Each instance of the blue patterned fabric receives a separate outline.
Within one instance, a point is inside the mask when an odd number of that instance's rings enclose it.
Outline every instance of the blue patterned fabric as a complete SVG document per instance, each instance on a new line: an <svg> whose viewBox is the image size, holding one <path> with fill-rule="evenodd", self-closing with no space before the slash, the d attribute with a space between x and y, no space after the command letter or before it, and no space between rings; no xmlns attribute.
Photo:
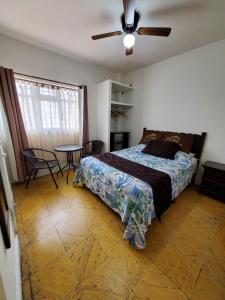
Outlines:
<svg viewBox="0 0 225 300"><path fill-rule="evenodd" d="M126 228L124 234L124 238L130 241L132 245L139 249L145 248L145 234L149 225L151 224L151 220L155 217L155 212L153 200L153 192L150 185L138 179L120 171L102 162L95 158L90 156L83 159L81 161L74 179L74 183L84 183L92 192L96 194L121 217L122 222L126 224ZM116 155L163 172L167 174L171 177L172 189L172 199L176 198L181 192L191 181L194 170L192 160L192 156L182 152L177 152L174 160L166 159L145 154L141 152L145 145L141 144L130 148L113 152Z"/></svg>

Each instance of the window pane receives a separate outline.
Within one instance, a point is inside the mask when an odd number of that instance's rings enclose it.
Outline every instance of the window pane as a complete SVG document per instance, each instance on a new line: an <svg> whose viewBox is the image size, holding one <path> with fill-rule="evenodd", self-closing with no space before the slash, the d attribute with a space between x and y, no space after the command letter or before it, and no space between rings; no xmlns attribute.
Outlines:
<svg viewBox="0 0 225 300"><path fill-rule="evenodd" d="M35 121L35 117L33 105L32 100L30 97L28 97L25 102L23 106L24 106L23 113L25 119L26 127L29 130L35 130L36 128Z"/></svg>
<svg viewBox="0 0 225 300"><path fill-rule="evenodd" d="M59 111L58 104L57 102L49 101L41 101L41 116L42 120L43 128L48 129L56 129L60 128L60 124Z"/></svg>
<svg viewBox="0 0 225 300"><path fill-rule="evenodd" d="M40 87L40 94L42 95L51 96L55 96L56 94L56 90L50 87L49 88L47 87Z"/></svg>
<svg viewBox="0 0 225 300"><path fill-rule="evenodd" d="M76 123L77 118L76 111L76 107L75 103L71 103L65 102L63 105L63 127L66 129L70 129L77 128Z"/></svg>
<svg viewBox="0 0 225 300"><path fill-rule="evenodd" d="M72 137L79 133L79 121L80 119L79 112L78 91L65 88L53 88L50 86L41 86L35 83L23 80L16 80L17 90L21 109L25 127L30 137L37 134L46 134L46 129L53 135L48 137L52 139L57 129L57 137L59 135L65 139L65 134L67 133Z"/></svg>

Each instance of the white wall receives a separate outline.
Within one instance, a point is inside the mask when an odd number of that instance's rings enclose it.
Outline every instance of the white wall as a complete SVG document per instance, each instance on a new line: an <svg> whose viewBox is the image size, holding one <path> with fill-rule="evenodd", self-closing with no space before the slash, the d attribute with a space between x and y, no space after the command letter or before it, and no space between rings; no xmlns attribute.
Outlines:
<svg viewBox="0 0 225 300"><path fill-rule="evenodd" d="M88 88L90 138L95 138L96 130L96 101L95 84L104 80L112 78L113 80L117 75L101 67L71 59L55 53L20 41L0 34L0 65L11 68L16 72L24 73L30 75L37 76L49 79L56 80L68 83L81 84L86 84Z"/></svg>
<svg viewBox="0 0 225 300"><path fill-rule="evenodd" d="M135 144L139 142L142 132L143 127L147 127L153 129L177 131L183 132L200 133L205 130L208 134L202 159L206 159L225 163L225 61L225 39L163 61L141 69L127 75L124 80L128 83L133 83L135 89L131 97L135 107L130 113L130 128L132 132L131 144Z"/></svg>

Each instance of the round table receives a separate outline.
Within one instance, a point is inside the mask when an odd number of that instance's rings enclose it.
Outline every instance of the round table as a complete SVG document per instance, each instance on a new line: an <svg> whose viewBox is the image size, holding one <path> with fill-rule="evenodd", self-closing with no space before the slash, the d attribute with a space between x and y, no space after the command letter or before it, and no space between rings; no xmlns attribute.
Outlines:
<svg viewBox="0 0 225 300"><path fill-rule="evenodd" d="M83 146L81 145L59 145L61 146L57 146L53 149L57 152L62 152L66 153L67 157L67 161L66 165L62 168L62 170L68 167L67 178L67 182L68 184L68 180L70 168L71 166L75 169L77 167L74 163L73 158L73 152L79 152L80 155L82 150L83 150ZM80 161L80 157L79 155L79 159ZM58 173L57 174L58 176Z"/></svg>

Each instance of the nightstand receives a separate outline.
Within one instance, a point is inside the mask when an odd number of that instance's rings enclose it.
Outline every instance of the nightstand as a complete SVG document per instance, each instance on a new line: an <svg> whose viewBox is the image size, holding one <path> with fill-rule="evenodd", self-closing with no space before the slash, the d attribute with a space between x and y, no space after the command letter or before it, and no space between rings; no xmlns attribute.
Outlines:
<svg viewBox="0 0 225 300"><path fill-rule="evenodd" d="M218 163L210 161L208 161L203 164L204 171L200 188L199 192L208 196L216 199L225 202L225 164Z"/></svg>

